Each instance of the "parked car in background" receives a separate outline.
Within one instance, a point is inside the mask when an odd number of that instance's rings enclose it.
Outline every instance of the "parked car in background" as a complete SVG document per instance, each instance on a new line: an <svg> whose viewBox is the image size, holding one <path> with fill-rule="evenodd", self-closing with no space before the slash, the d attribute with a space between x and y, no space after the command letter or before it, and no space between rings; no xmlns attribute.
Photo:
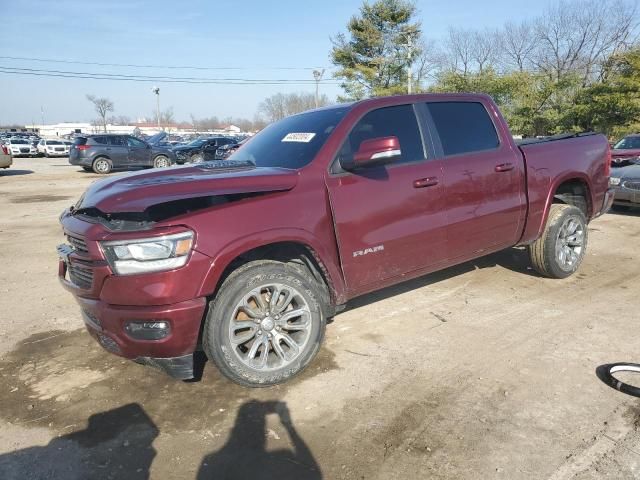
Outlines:
<svg viewBox="0 0 640 480"><path fill-rule="evenodd" d="M224 145L233 144L235 140L225 137L209 137L194 140L188 144L174 147L173 150L176 156L177 164L192 163L218 159L217 158L218 149Z"/></svg>
<svg viewBox="0 0 640 480"><path fill-rule="evenodd" d="M636 134L632 135L629 135L625 137L613 146L612 155L612 163L613 167L626 165L640 161L640 134Z"/></svg>
<svg viewBox="0 0 640 480"><path fill-rule="evenodd" d="M81 166L87 171L93 170L95 173L104 174L110 173L113 169L128 169L146 167L153 167L157 168L168 167L174 163L175 156L171 149L160 146L152 145L131 135L103 134L96 134L92 135L85 135L76 137L71 147L69 155L69 164Z"/></svg>
<svg viewBox="0 0 640 480"><path fill-rule="evenodd" d="M542 276L565 279L577 271L586 255L590 221L610 209L613 192L609 190L610 148L604 135L573 134L515 144L497 105L486 95L433 94L376 98L293 115L266 127L226 161L203 163L169 171L120 176L95 183L59 218L70 243L58 246L60 281L79 304L88 331L108 352L162 369L180 379L193 378L194 351L202 346L210 360L230 379L245 386L260 387L284 382L303 370L318 353L328 319L355 297L517 245L528 247L531 264Z"/></svg>
<svg viewBox="0 0 640 480"><path fill-rule="evenodd" d="M40 155L44 155L46 157L59 157L68 155L68 147L66 147L63 141L57 140L53 140L41 139L37 145L37 150Z"/></svg>
<svg viewBox="0 0 640 480"><path fill-rule="evenodd" d="M640 163L631 163L619 168L612 169L610 180L610 184L614 189L614 197L613 210L628 210L631 207L640 207Z"/></svg>
<svg viewBox="0 0 640 480"><path fill-rule="evenodd" d="M4 169L9 168L12 164L12 154L10 150L6 145L2 144L0 146L0 168Z"/></svg>
<svg viewBox="0 0 640 480"><path fill-rule="evenodd" d="M223 160L229 158L233 154L244 144L252 137L246 137L238 142L231 144L221 146L218 150L217 154L218 158Z"/></svg>
<svg viewBox="0 0 640 480"><path fill-rule="evenodd" d="M38 152L36 148L27 140L23 138L14 138L9 139L6 145L9 149L14 157L23 156L37 156Z"/></svg>

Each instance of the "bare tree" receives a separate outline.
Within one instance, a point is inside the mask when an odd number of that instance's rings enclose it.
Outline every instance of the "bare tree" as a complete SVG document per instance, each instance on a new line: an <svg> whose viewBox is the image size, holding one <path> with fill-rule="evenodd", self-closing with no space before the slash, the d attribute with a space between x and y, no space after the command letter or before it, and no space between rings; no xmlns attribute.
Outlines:
<svg viewBox="0 0 640 480"><path fill-rule="evenodd" d="M446 60L448 69L467 75L471 71L471 67L473 59L473 38L474 34L472 31L450 28L448 34L445 44Z"/></svg>
<svg viewBox="0 0 640 480"><path fill-rule="evenodd" d="M531 65L532 59L537 46L537 37L536 32L531 23L527 22L523 22L519 24L513 23L507 23L500 34L499 45L504 63L505 69L515 68L521 72Z"/></svg>
<svg viewBox="0 0 640 480"><path fill-rule="evenodd" d="M557 81L568 73L573 72L580 74L585 84L599 76L602 64L610 55L626 48L637 39L638 24L636 4L623 0L562 0L554 6L550 7L536 23L535 28L539 43L535 62L538 68Z"/></svg>
<svg viewBox="0 0 640 480"><path fill-rule="evenodd" d="M484 31L473 32L471 36L472 42L470 50L470 55L472 60L476 65L479 73L481 74L487 67L495 65L495 64L500 53L498 35L495 31L486 30Z"/></svg>
<svg viewBox="0 0 640 480"><path fill-rule="evenodd" d="M96 112L99 116L101 120L101 123L104 129L104 132L107 132L107 117L108 113L114 111L114 105L112 101L106 98L98 98L93 95L86 95L87 100L89 100L94 106Z"/></svg>
<svg viewBox="0 0 640 480"><path fill-rule="evenodd" d="M437 76L438 71L442 69L446 61L444 53L433 40L424 39L417 45L419 53L415 60L413 65L414 75L414 81L417 90L424 89L424 84L431 80L435 80Z"/></svg>
<svg viewBox="0 0 640 480"><path fill-rule="evenodd" d="M265 99L258 107L258 113L263 116L267 121L272 122L279 120L287 116L315 108L315 97L312 93L291 93L287 94L279 93ZM323 106L329 104L329 98L325 95L319 96L319 106Z"/></svg>
<svg viewBox="0 0 640 480"><path fill-rule="evenodd" d="M127 116L123 115L118 115L120 116L112 116L108 118L108 123L114 124L117 125L129 125L131 122L131 118Z"/></svg>

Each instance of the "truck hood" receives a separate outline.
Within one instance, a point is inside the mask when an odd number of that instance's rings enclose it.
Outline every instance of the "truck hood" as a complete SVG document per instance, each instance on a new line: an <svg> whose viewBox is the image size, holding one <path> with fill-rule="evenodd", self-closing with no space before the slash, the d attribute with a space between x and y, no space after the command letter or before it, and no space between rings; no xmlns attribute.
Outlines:
<svg viewBox="0 0 640 480"><path fill-rule="evenodd" d="M236 194L283 191L290 190L298 183L298 172L294 169L256 167L250 162L219 161L202 163L195 166L175 167L164 169L155 169L138 173L121 175L92 183L73 210L80 211L87 209L95 209L107 214L144 212L148 207L178 200Z"/></svg>

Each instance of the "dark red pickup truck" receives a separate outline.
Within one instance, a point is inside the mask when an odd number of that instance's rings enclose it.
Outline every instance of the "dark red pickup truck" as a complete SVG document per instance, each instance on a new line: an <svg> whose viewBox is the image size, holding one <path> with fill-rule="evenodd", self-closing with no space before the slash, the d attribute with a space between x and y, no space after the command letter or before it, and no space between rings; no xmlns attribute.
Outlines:
<svg viewBox="0 0 640 480"><path fill-rule="evenodd" d="M194 352L201 348L227 377L246 386L263 386L285 381L309 365L321 345L326 323L350 298L516 245L528 245L534 269L546 276L563 279L577 270L585 255L588 222L610 208L612 197L609 190L610 148L604 135L570 135L516 145L500 112L489 97L480 95L414 95L373 99L316 110L286 118L264 129L226 161L116 176L92 184L75 206L62 213L61 222L69 243L58 247L60 281L79 303L87 329L109 352L162 369L177 378L192 378Z"/></svg>

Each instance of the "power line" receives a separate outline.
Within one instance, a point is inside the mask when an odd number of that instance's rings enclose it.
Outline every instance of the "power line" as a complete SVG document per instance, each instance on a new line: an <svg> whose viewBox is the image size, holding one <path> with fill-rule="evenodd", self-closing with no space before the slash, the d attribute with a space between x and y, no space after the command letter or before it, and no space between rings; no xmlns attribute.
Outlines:
<svg viewBox="0 0 640 480"><path fill-rule="evenodd" d="M49 59L30 57L0 56L0 59L16 60L51 63L73 64L116 67L150 68L163 69L180 69L203 70L291 70L315 70L320 67L221 67L199 66L186 66L164 65L152 65L130 64L106 63L79 61L71 60Z"/></svg>
<svg viewBox="0 0 640 480"><path fill-rule="evenodd" d="M233 78L218 78L184 77L152 76L100 73L34 69L0 66L0 73L22 75L67 78L102 80L170 83L201 84L236 85L306 85L313 84L316 80L296 79L255 79ZM323 82L326 84L340 84L337 82Z"/></svg>

